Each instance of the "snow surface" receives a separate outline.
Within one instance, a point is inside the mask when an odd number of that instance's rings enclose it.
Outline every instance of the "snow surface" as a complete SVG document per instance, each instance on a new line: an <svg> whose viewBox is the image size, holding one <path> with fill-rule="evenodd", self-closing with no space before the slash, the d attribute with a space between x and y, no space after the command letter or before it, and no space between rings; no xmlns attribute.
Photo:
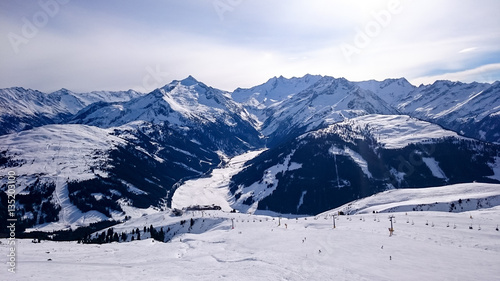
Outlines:
<svg viewBox="0 0 500 281"><path fill-rule="evenodd" d="M95 211L83 213L70 202L67 187L67 179L82 181L93 178L98 174L102 176L107 176L107 172L98 169L107 163L107 152L125 144L125 140L110 134L110 131L85 125L67 125L48 125L30 130L12 134L0 136L0 149L7 152L7 156L13 160L23 162L22 165L12 168L0 168L0 174L7 174L7 170L14 170L17 176L16 194L23 193L23 189L38 178L43 182L54 182L56 186L54 193L54 203L62 207L58 222L43 225L38 228L48 230L65 228L71 225L77 226L108 219L102 213ZM7 180L4 176L0 181L0 186Z"/></svg>
<svg viewBox="0 0 500 281"><path fill-rule="evenodd" d="M500 181L500 157L495 157L495 159L494 163L488 163L488 164L492 169L494 173L491 177L490 175L489 178L495 179Z"/></svg>
<svg viewBox="0 0 500 281"><path fill-rule="evenodd" d="M142 95L141 93L131 90L125 91L96 91L88 93L75 93L66 89L62 89L52 93L48 94L35 90L16 87L12 88L0 89L0 115L17 116L35 116L44 115L50 117L54 117L58 114L74 114L83 108L93 103L100 102L122 102L131 100Z"/></svg>
<svg viewBox="0 0 500 281"><path fill-rule="evenodd" d="M80 244L73 242L47 242L34 244L27 240L17 239L17 271L16 275L7 272L8 247L6 239L0 240L0 263L5 267L1 277L10 280L115 280L369 280L500 280L500 232L495 230L500 220L500 207L496 207L460 213L426 211L422 212L394 212L394 233L390 237L388 229L391 225L387 214L364 213L347 216L336 216L334 229L332 215L337 214L335 210L313 217L290 218L243 214L233 214L220 211L188 212L181 217L173 217L168 213L152 215L134 219L114 228L120 232L153 224L156 228L169 225L179 233L167 243L161 243L147 238L139 241L98 245ZM455 195L464 198L472 193L485 198L498 192L500 185L476 184L425 189L428 197L421 197L423 203L427 200L438 201L445 188L450 188L449 196ZM373 196L382 198L380 204L396 203L403 198L405 190L398 190ZM180 227L179 220L196 220L192 228Z"/></svg>
<svg viewBox="0 0 500 281"><path fill-rule="evenodd" d="M345 122L351 122L362 127L368 126L377 139L378 142L384 144L386 148L393 149L402 148L412 143L419 143L428 141L432 139L448 137L464 138L452 131L446 130L439 126L434 124L403 115L376 115L366 115L348 120Z"/></svg>
<svg viewBox="0 0 500 281"><path fill-rule="evenodd" d="M401 111L426 120L435 120L440 119L449 124L456 122L466 122L471 119L476 122L480 121L487 116L493 116L498 110L500 103L500 98L498 94L498 83L491 84L474 82L469 84L459 82L443 81L437 81L431 85L423 85L419 87L400 101L398 107Z"/></svg>
<svg viewBox="0 0 500 281"><path fill-rule="evenodd" d="M439 166L439 164L434 158L422 157L423 162L424 162L431 171L432 175L438 178L444 179L448 179L447 178L445 174Z"/></svg>
<svg viewBox="0 0 500 281"><path fill-rule="evenodd" d="M415 208L421 208L425 206L425 210L438 211L442 211L446 212L450 211L450 203L455 203L460 206L453 212L463 212L477 209L481 205L492 207L500 205L500 184L474 183L465 183L452 185L429 188L408 188L391 190L376 194L344 205L334 210L337 211L343 211L350 214L360 214L376 212L399 211L411 211ZM481 202L478 204L478 199L486 199ZM461 198L463 204L457 204ZM474 204L470 203L472 199Z"/></svg>
<svg viewBox="0 0 500 281"><path fill-rule="evenodd" d="M172 208L182 209L187 207L199 205L200 206L214 204L221 207L224 211L231 211L232 209L229 202L231 201L232 195L229 190L229 183L232 176L242 170L246 162L260 154L262 150L257 151L252 151L232 158L224 167L213 170L208 176L186 181L181 186L177 188L172 198Z"/></svg>
<svg viewBox="0 0 500 281"><path fill-rule="evenodd" d="M377 94L381 98L388 103L393 106L397 106L400 101L417 88L411 84L404 78L398 79L387 79L383 81L370 80L366 81L357 82L353 82L362 89L369 90Z"/></svg>
<svg viewBox="0 0 500 281"><path fill-rule="evenodd" d="M277 188L279 182L277 175L284 172L299 169L303 166L299 163L291 162L291 158L295 152L294 150L284 158L283 163L279 163L265 170L263 174L264 174L260 181L254 183L247 187L240 185L235 193L236 194L241 193L240 197L237 201L232 203L235 209L247 213L256 213L259 201L268 196ZM249 198L252 198L254 202L249 206L243 202Z"/></svg>
<svg viewBox="0 0 500 281"><path fill-rule="evenodd" d="M397 111L371 91L364 90L343 78L336 79L332 77L324 77L312 86L284 101L275 105L266 112L268 117L264 123L262 133L267 136L276 132L284 124L289 124L288 128L307 128L306 131L313 130L323 125L335 123L346 119L368 114L396 114Z"/></svg>

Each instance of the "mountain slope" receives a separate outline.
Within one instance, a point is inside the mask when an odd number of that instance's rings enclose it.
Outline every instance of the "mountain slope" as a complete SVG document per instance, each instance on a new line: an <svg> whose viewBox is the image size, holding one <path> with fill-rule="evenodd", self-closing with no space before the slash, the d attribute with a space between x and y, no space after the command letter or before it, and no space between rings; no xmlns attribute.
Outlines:
<svg viewBox="0 0 500 281"><path fill-rule="evenodd" d="M17 87L14 88L0 89L0 135L16 132L48 124L60 123L88 105L97 102L104 102L127 101L143 95L132 90L127 91L111 92L105 91L86 93L74 93L66 89L62 89L53 93L47 94L34 90Z"/></svg>
<svg viewBox="0 0 500 281"><path fill-rule="evenodd" d="M169 280L215 280L220 278L234 280L382 280L496 280L498 276L498 265L500 261L497 225L500 220L500 207L482 208L464 213L422 211L392 212L394 233L390 237L388 229L391 225L387 213L365 213L339 217L336 209L314 217L274 217L262 215L235 214L218 211L186 212L183 216L175 217L168 212L135 218L113 227L112 232L126 235L127 243L110 243L101 245L46 241L34 243L27 239L16 239L17 256L26 258L17 260L18 271L15 276L21 280L30 280L34 275L39 280L67 279L71 275L74 279L117 280L155 279L159 276L168 276ZM152 226L158 231L163 230L169 237L169 243L162 243L149 238L151 233L142 229ZM479 200L490 197L486 192L483 197L480 192L487 189L498 189L500 185L469 185L478 192ZM467 188L458 189L449 185L450 190L465 193L456 193L457 198L468 198ZM2 239L0 245L0 251L8 252L8 239ZM392 203L398 203L398 196L383 196ZM430 201L441 203L439 196L434 199L427 197ZM142 240L137 240L137 233L131 233L138 229ZM374 201L373 210L381 210ZM337 225L333 229L333 214ZM427 194L432 194L435 189L431 188Z"/></svg>
<svg viewBox="0 0 500 281"><path fill-rule="evenodd" d="M318 129L345 119L368 114L397 114L397 111L372 92L364 90L343 78L338 79L326 76L310 87L287 100L268 109L270 114L262 126L262 132L269 140L268 145L273 146L278 144L282 141L299 135L308 131Z"/></svg>
<svg viewBox="0 0 500 281"><path fill-rule="evenodd" d="M462 133L467 136L492 142L500 143L500 82L496 82L492 84L482 83L467 83L444 81L437 81L431 85L423 85L419 87L400 100L398 107L400 111L423 120L439 124L445 127Z"/></svg>
<svg viewBox="0 0 500 281"><path fill-rule="evenodd" d="M27 227L35 225L57 228L87 224L95 221L153 212L171 206L173 195L179 196L172 205L179 208L206 204L215 199L225 211L233 208L246 212L269 210L286 213L313 214L338 206L352 200L393 188L424 187L475 181L500 182L500 156L498 145L466 139L460 134L494 142L499 135L500 113L499 82L491 84L473 83L469 84L439 81L431 85L412 86L405 78L376 81L351 82L341 78L307 75L299 78L275 77L263 84L249 89L237 89L232 94L210 87L190 76L183 80L176 80L146 95L135 92L96 92L76 94L65 89L49 94L18 88L0 90L1 119L4 133L23 130L0 138L0 166L1 170L20 169L20 180L24 187L18 212ZM254 155L266 145L269 149L247 162L223 164L225 159L250 151ZM6 190L5 177L1 177L2 190ZM57 122L70 124L46 125ZM204 198L193 198L193 193Z"/></svg>
<svg viewBox="0 0 500 281"><path fill-rule="evenodd" d="M138 120L152 124L163 126L184 135L187 140L192 139L203 144L207 148L213 151L220 150L229 155L234 155L262 145L261 136L255 128L256 123L243 107L233 101L228 93L209 87L190 76L182 81L174 81L162 88L154 91L144 96L129 102L108 104L102 103L91 106L77 114L70 122L95 126L106 128L124 125Z"/></svg>
<svg viewBox="0 0 500 281"><path fill-rule="evenodd" d="M235 206L243 211L269 210L281 213L304 214L315 214L341 205L347 202L389 189L409 187L424 187L474 181L497 182L500 171L498 167L500 146L476 141L459 137L456 133L444 130L438 126L411 118L407 116L366 115L341 122L320 130L310 132L270 149L247 163L248 167L232 177L230 186L236 200Z"/></svg>
<svg viewBox="0 0 500 281"><path fill-rule="evenodd" d="M138 124L108 129L104 129L83 125L69 125L48 125L34 129L0 137L0 169L4 175L10 170L16 171L18 187L16 199L19 205L16 211L21 220L20 227L30 227L41 224L48 223L47 229L60 229L69 226L80 226L109 218L122 218L130 212L136 213L135 208L146 209L150 207L161 208L169 206L177 182L187 177L199 176L218 164L220 160L217 153L205 150L197 143L187 143L183 137L174 134L168 135L161 145L145 135L143 131L154 131L158 129L147 124ZM7 180L4 176L0 182L1 189L5 192Z"/></svg>
<svg viewBox="0 0 500 281"><path fill-rule="evenodd" d="M411 84L404 78L399 79L388 79L381 81L371 80L358 82L354 82L356 85L365 90L368 90L378 95L382 99L392 106L396 107L402 99L407 97L409 93L410 93L417 88Z"/></svg>
<svg viewBox="0 0 500 281"><path fill-rule="evenodd" d="M500 206L500 184L472 183L465 183L438 187L411 189L396 189L378 193L369 197L354 201L337 208L333 211L341 211L346 214L363 214L387 212L433 211L462 213L474 210L490 208Z"/></svg>
<svg viewBox="0 0 500 281"><path fill-rule="evenodd" d="M308 74L300 78L295 77L287 79L282 76L269 79L266 83L247 89L237 88L231 95L235 101L242 104L250 113L255 115L258 120L262 123L266 120L266 109L292 97L294 95L304 90L314 84L323 77L322 76L316 75L310 75Z"/></svg>

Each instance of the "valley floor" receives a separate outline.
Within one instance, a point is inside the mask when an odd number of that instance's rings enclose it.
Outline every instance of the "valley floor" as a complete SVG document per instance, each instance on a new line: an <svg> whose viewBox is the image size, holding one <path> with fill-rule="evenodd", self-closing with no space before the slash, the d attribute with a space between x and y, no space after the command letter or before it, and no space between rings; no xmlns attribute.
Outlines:
<svg viewBox="0 0 500 281"><path fill-rule="evenodd" d="M115 243L99 245L84 245L73 242L43 242L36 245L29 240L17 240L17 274L7 272L7 240L1 240L0 248L2 269L0 280L371 280L500 280L500 232L495 229L500 221L500 206L488 209L459 213L437 212L404 212L390 213L395 216L394 235L389 237L389 213L351 215L338 217L334 230L332 214L326 213L316 217L280 218L243 214L233 214L220 211L205 212L204 216L216 217L223 220L212 228L200 234L184 233L167 243L162 243L149 239L124 243ZM201 217L201 212L184 213L185 219ZM232 230L232 219L235 226Z"/></svg>

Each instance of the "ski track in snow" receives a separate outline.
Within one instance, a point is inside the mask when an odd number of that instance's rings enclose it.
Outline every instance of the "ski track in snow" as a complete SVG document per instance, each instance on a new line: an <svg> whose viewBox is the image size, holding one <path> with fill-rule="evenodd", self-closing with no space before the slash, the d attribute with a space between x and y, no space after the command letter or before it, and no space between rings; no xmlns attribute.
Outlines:
<svg viewBox="0 0 500 281"><path fill-rule="evenodd" d="M244 214L233 214L220 211L188 212L181 217L172 217L167 214L156 214L127 221L128 229L152 224L158 226L192 218L196 220L192 233L181 233L166 244L146 238L139 241L98 245L43 241L37 245L28 240L17 239L17 273L8 280L67 280L68 276L75 280L299 280L497 280L500 272L500 233L494 229L500 218L500 207L462 213L432 212L394 212L394 235L390 238L388 214L380 213L359 214L348 216L336 216L336 228L331 227L334 211L313 217L291 218L277 218ZM1 239L0 252L7 253L7 239ZM204 219L208 229L195 228L201 225ZM2 255L0 262L5 265L7 255ZM120 231L127 230L117 225L114 230ZM236 228L231 228L231 218Z"/></svg>

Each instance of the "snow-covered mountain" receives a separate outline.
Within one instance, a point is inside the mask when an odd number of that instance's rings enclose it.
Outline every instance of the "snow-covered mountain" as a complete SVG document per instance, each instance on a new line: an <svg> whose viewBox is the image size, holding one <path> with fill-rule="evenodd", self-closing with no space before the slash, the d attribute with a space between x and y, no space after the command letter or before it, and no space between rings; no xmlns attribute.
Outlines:
<svg viewBox="0 0 500 281"><path fill-rule="evenodd" d="M347 215L377 213L423 211L438 212L461 213L481 209L486 209L500 206L500 185L496 184L474 183L459 184L428 188L418 188L396 189L383 192L361 199L348 203L333 210L333 211L342 212Z"/></svg>
<svg viewBox="0 0 500 281"><path fill-rule="evenodd" d="M249 113L239 104L233 101L229 93L209 87L190 76L182 81L175 80L167 85L144 96L127 102L108 104L103 103L95 104L83 110L73 117L70 123L85 124L105 128L124 125L138 120L152 124L164 126L165 131L174 131L185 136L186 140L193 140L202 144L213 151L220 150L229 155L233 155L262 145L262 140L260 134L256 129L257 123ZM161 132L151 132L157 134L163 134Z"/></svg>
<svg viewBox="0 0 500 281"><path fill-rule="evenodd" d="M4 136L0 140L0 150L2 154L1 169L6 171L15 167L23 188L19 190L22 204L18 214L24 218L24 226L28 227L44 223L50 223L45 229L54 229L88 224L109 218L122 218L127 215L144 212L135 209L161 208L170 207L171 198L178 183L188 178L199 177L218 165L225 155L234 155L263 144L251 118L243 107L231 100L228 93L209 87L197 81L192 76L180 81L174 81L162 88L125 102L94 102L71 118L71 124L45 126ZM74 105L72 96L61 90L58 94L67 105ZM120 146L109 145L120 140ZM2 188L7 187L4 181Z"/></svg>
<svg viewBox="0 0 500 281"><path fill-rule="evenodd" d="M48 124L53 124L62 122L80 110L89 105L96 102L108 102L127 101L143 95L132 90L126 91L111 92L107 91L98 91L87 93L75 93L68 90L64 89L48 94L35 90L16 87L14 88L0 89L0 135L16 132L23 130Z"/></svg>
<svg viewBox="0 0 500 281"><path fill-rule="evenodd" d="M201 175L219 164L219 155L215 152L204 150L198 143L186 141L183 136L173 134L168 137L169 142L157 143L148 137L142 132L159 130L149 124L136 123L108 129L84 125L49 125L0 137L0 172L5 175L10 170L16 171L18 215L21 220L19 225L25 227L47 223L47 229L61 229L69 226L76 227L111 218L119 219L131 213L138 213L136 209L161 208L169 206L176 183L182 179ZM4 189L7 183L7 177L1 177L0 186ZM182 149L177 148L182 143Z"/></svg>
<svg viewBox="0 0 500 281"><path fill-rule="evenodd" d="M402 115L364 115L333 124L323 129L310 132L285 142L264 152L248 162L245 169L232 177L229 189L234 196L234 207L243 211L269 210L281 213L304 214L315 214L335 207L358 198L365 197L387 189L413 187L424 187L475 181L490 182L500 182L500 146L464 138L452 131L444 130L439 126Z"/></svg>
<svg viewBox="0 0 500 281"><path fill-rule="evenodd" d="M382 99L392 106L397 108L402 99L407 98L408 94L418 88L411 84L404 78L400 78L398 79L388 79L381 81L371 80L358 82L354 82L356 85L365 90L368 90L378 95Z"/></svg>
<svg viewBox="0 0 500 281"><path fill-rule="evenodd" d="M374 93L360 88L353 83L343 78L335 78L326 76L322 78L310 87L269 109L270 115L265 121L262 127L262 132L269 140L268 144L272 146L279 144L282 140L297 136L308 131L318 129L346 119L369 114L397 114L398 112Z"/></svg>
<svg viewBox="0 0 500 281"><path fill-rule="evenodd" d="M403 77L401 79L388 79L380 82L374 80L359 82L354 82L361 88L372 91L402 113L427 121L439 124L446 128L459 132L463 135L491 142L500 142L500 82L490 83L466 83L446 81L437 81L430 85L421 85L417 87L410 84Z"/></svg>
<svg viewBox="0 0 500 281"><path fill-rule="evenodd" d="M72 114L75 114L82 109L92 104L99 102L109 103L118 102L124 102L129 101L136 98L145 95L134 90L122 91L94 91L86 93L75 93L69 90L63 88L57 91L51 93L48 95L52 97L57 101Z"/></svg>
<svg viewBox="0 0 500 281"><path fill-rule="evenodd" d="M299 78L275 77L263 84L249 89L238 89L231 93L210 87L190 76L183 80L176 80L148 94L141 94L133 91L76 93L63 89L49 94L18 88L0 89L1 118L3 133L23 131L0 137L0 170L18 169L21 183L19 213L26 221L25 226L49 223L52 228L81 225L108 218L121 218L126 215L148 213L154 208L175 207L183 208L193 204L219 205L226 210L233 208L243 211L269 210L288 213L314 214L335 207L352 200L392 188L433 186L474 181L500 182L500 155L498 145L464 138L459 135L496 142L499 135L500 102L498 94L499 84L437 82L432 85L412 86L405 78L356 82L325 76L307 75ZM224 167L227 158L245 153L236 166ZM1 188L6 190L5 177L1 177ZM65 196L66 200L57 200L56 195ZM256 157L247 162L246 154ZM202 176L205 182L197 181ZM174 195L178 200L172 203Z"/></svg>
<svg viewBox="0 0 500 281"><path fill-rule="evenodd" d="M400 101L397 108L402 112L421 119L440 124L445 127L462 133L468 136L492 142L500 143L500 82L496 82L492 84L482 83L467 83L444 81L437 81L431 85L420 86Z"/></svg>
<svg viewBox="0 0 500 281"><path fill-rule="evenodd" d="M266 109L270 107L274 106L311 86L323 77L319 75L309 75L309 74L302 77L295 77L287 79L282 76L269 79L266 83L247 89L238 88L232 93L232 97L235 101L240 103L263 124L266 118Z"/></svg>

